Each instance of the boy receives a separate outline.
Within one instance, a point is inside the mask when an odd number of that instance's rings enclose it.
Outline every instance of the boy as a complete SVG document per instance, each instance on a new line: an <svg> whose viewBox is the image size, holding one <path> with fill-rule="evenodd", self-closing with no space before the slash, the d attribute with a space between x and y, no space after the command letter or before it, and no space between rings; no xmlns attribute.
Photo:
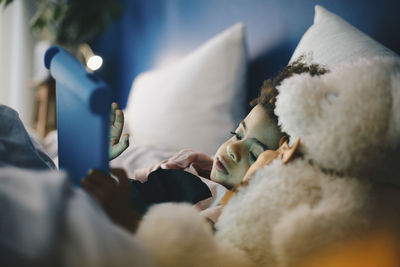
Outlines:
<svg viewBox="0 0 400 267"><path fill-rule="evenodd" d="M179 187L181 182L186 185L181 188L187 188L186 183L190 183L189 188L200 188L199 179L209 188L209 195L194 190L189 202L195 203L205 216L215 223L222 209L221 205L216 206L228 190L241 183L244 177L248 177L247 171L257 160L265 152L278 149L282 140L287 139L286 135L282 133L278 125L278 120L274 112L276 97L278 93L276 87L280 85L283 80L295 74L307 73L313 76L325 74L327 70L315 64L309 65L302 62L302 57L286 67L273 79L265 81L259 97L251 102L253 108L243 121L239 125L235 132L230 132L233 136L219 147L213 159L205 154L187 150L183 150L173 157L145 170L135 171L134 178L140 182L134 182L130 184L125 172L121 170L114 170L119 180L119 184L114 182L107 176L97 171L93 171L82 183L83 188L97 199L112 219L123 226L134 231L140 217L132 208L131 204L138 210L135 203L147 198L147 194L151 194L155 188L164 187L168 189ZM148 201L147 205L169 201L176 201L174 194L160 200L159 196L155 196L154 200ZM139 189L152 184L154 185L148 191ZM257 162L257 166L263 166L262 162ZM176 174L180 179L172 180ZM131 203L128 203L129 195L131 193ZM172 181L172 185L167 182L168 178ZM166 170L181 170L171 172ZM197 196L203 196L199 200ZM184 191L179 193L188 194ZM140 211L144 213L145 209Z"/></svg>

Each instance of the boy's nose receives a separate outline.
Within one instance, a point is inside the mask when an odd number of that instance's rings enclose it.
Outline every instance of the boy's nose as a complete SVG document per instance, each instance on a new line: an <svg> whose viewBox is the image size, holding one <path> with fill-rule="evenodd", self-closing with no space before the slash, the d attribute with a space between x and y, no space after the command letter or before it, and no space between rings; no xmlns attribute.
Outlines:
<svg viewBox="0 0 400 267"><path fill-rule="evenodd" d="M240 142L236 142L236 143L231 144L227 146L227 152L230 158L235 162L239 162L241 159L241 147Z"/></svg>

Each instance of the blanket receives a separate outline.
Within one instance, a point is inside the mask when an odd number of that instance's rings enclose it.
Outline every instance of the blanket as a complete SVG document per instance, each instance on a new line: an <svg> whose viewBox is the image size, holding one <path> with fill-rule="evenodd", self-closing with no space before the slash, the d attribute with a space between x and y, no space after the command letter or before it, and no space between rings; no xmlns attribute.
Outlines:
<svg viewBox="0 0 400 267"><path fill-rule="evenodd" d="M69 178L65 172L53 170L54 165L48 156L34 143L25 129L16 112L9 108L1 105L0 110L0 250L1 264L5 266L153 266L152 261L135 237L112 222L96 202L84 191L72 185Z"/></svg>

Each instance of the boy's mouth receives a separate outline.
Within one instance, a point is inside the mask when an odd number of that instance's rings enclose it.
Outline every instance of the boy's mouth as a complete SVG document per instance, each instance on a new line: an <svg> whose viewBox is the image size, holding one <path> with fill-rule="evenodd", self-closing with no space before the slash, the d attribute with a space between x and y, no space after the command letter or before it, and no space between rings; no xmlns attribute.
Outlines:
<svg viewBox="0 0 400 267"><path fill-rule="evenodd" d="M223 173L227 175L229 174L229 173L226 167L225 163L222 158L217 158L216 163L216 167L218 171Z"/></svg>

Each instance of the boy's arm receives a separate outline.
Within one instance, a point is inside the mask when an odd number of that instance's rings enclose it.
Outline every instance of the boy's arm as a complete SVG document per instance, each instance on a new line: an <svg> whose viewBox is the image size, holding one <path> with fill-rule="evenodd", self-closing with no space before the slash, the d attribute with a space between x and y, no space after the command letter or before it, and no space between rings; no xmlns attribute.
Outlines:
<svg viewBox="0 0 400 267"><path fill-rule="evenodd" d="M164 160L157 164L149 168L139 169L135 170L133 179L143 182L147 181L149 174L159 168L166 169L177 169L186 171L191 173L205 178L209 178L213 162L212 158L207 155L203 153L194 151L189 149L183 149L168 159Z"/></svg>
<svg viewBox="0 0 400 267"><path fill-rule="evenodd" d="M109 161L117 157L125 150L126 150L129 145L129 134L124 134L121 139L121 136L124 123L124 116L123 112L119 109L118 104L114 102L111 106L110 125L110 140Z"/></svg>

